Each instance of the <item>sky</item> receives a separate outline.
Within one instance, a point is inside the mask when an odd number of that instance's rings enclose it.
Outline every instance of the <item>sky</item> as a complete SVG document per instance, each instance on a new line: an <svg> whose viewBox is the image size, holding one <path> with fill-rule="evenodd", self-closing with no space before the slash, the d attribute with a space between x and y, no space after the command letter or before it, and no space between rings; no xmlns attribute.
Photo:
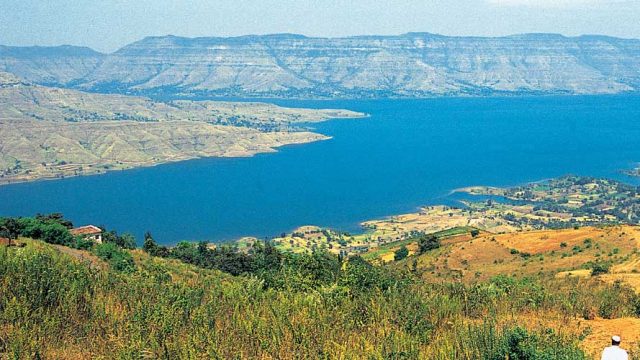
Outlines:
<svg viewBox="0 0 640 360"><path fill-rule="evenodd" d="M148 36L173 35L190 37L207 36L234 36L251 34L294 33L310 36L333 37L356 35L394 35L410 32L427 32L450 35L502 36L520 33L543 32L559 33L569 36L588 34L598 34L629 38L640 38L640 0L381 0L191 0L0 0L0 44L19 46L41 45L45 46L66 44L90 47L101 52L112 52L125 45Z"/></svg>

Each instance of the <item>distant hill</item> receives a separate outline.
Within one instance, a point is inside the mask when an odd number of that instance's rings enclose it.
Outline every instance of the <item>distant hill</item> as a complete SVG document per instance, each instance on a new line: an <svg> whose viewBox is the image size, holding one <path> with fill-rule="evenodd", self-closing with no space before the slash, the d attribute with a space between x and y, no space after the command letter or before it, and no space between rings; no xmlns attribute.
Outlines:
<svg viewBox="0 0 640 360"><path fill-rule="evenodd" d="M321 140L327 136L293 128L291 124L326 120L330 118L358 117L363 114L342 110L288 109L269 104L253 103L176 101L167 103L158 102L142 97L96 94L72 90L35 85L10 74L0 72L0 173L0 183L98 173L111 169L120 169L209 156L249 156L257 153L274 151L275 147Z"/></svg>
<svg viewBox="0 0 640 360"><path fill-rule="evenodd" d="M149 94L215 95L257 97L420 97L454 95L583 94L608 94L640 91L640 40L623 39L601 36L566 37L554 34L528 34L494 38L472 37L452 37L423 33L409 33L397 36L362 36L342 38L312 38L299 35L283 34L258 36L185 38L173 36L149 37L128 45L111 54L103 54L79 47L31 48L0 47L0 70L11 72L36 83L77 88L92 91Z"/></svg>
<svg viewBox="0 0 640 360"><path fill-rule="evenodd" d="M85 47L64 46L50 47L12 47L0 45L0 71L8 71L32 82L44 85L59 85L64 84L69 86L87 76L98 67L104 55Z"/></svg>

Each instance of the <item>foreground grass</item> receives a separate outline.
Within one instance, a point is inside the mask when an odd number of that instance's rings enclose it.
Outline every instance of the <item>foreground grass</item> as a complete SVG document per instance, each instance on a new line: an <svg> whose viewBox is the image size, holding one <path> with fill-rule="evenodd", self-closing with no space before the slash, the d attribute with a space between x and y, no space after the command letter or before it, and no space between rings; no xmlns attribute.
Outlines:
<svg viewBox="0 0 640 360"><path fill-rule="evenodd" d="M0 358L64 358L68 359L99 358L214 358L223 359L244 358L289 359L311 358L424 359L557 359L587 359L579 345L581 330L572 322L588 309L595 309L614 317L635 315L637 297L625 288L599 283L577 286L573 279L549 279L519 280L503 277L486 282L466 285L459 283L427 283L412 279L409 273L395 277L396 281L383 288L348 263L343 264L338 280L301 290L288 274L280 287L270 287L258 276L234 276L191 266L179 261L152 257L140 250L130 251L135 262L134 271L117 271L112 267L92 267L39 241L28 241L26 248L0 248Z"/></svg>

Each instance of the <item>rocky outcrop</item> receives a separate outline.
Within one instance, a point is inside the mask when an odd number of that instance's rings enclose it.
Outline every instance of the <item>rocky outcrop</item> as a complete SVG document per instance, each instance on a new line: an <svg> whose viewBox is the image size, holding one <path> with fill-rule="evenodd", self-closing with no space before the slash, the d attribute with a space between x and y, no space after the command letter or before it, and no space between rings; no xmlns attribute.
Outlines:
<svg viewBox="0 0 640 360"><path fill-rule="evenodd" d="M172 36L150 37L131 44L111 54L99 54L84 48L40 49L33 54L27 49L0 48L0 68L32 81L104 92L191 94L198 95L321 97L374 97L397 96L416 97L446 95L547 94L600 94L640 91L640 41L600 36L567 37L551 34L529 34L495 38L465 37L449 37L424 33L410 33L398 36L366 36L342 38L312 38L289 34L224 38L185 38Z"/></svg>

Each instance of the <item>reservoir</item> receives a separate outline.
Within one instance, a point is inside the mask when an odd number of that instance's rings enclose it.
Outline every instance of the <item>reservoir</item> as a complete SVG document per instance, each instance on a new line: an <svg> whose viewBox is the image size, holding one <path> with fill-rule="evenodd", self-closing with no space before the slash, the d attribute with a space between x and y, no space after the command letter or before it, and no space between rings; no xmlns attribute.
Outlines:
<svg viewBox="0 0 640 360"><path fill-rule="evenodd" d="M368 113L371 117L360 119L334 120L312 125L314 131L330 136L331 140L279 148L277 153L260 154L250 158L207 158L92 176L0 186L0 216L31 216L37 213L62 212L77 225L93 224L134 234L140 243L144 232L149 230L160 243L173 244L181 240L225 241L245 236L271 237L300 226L310 224L357 232L361 221L414 211L421 205L451 203L450 192L457 188L475 185L510 186L570 174L612 178L633 183L638 181L620 172L635 167L640 160L640 96L557 96L550 97L402 99L314 101L272 100L276 104L290 107L341 108Z"/></svg>

